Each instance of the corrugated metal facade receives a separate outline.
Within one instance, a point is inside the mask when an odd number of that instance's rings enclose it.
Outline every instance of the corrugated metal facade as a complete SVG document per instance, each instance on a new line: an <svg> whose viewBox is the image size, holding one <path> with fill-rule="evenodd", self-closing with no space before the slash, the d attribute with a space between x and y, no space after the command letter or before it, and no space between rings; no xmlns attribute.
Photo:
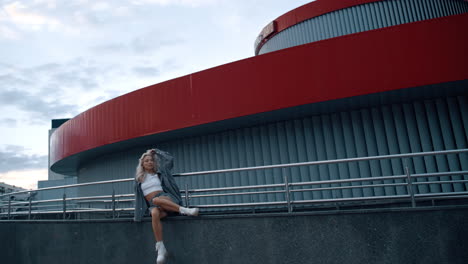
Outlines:
<svg viewBox="0 0 468 264"><path fill-rule="evenodd" d="M36 200L42 200L63 199L64 194L68 198L77 197L78 190L75 188L68 188L64 189L59 189L49 190L37 192L37 196L32 199ZM78 179L75 177L66 177L68 178L61 179L42 181L38 181L38 188L44 188L76 184ZM38 209L53 210L62 210L63 206L61 202L51 202L47 203L35 204L33 206ZM73 208L79 206L75 201L69 201L67 204L68 208Z"/></svg>
<svg viewBox="0 0 468 264"><path fill-rule="evenodd" d="M265 43L258 52L262 54L295 46L326 39L380 28L446 16L464 13L468 12L468 2L461 0L388 0L359 5L325 14L305 21L284 30L280 32Z"/></svg>
<svg viewBox="0 0 468 264"><path fill-rule="evenodd" d="M212 134L159 143L158 147L172 153L176 159L174 172L178 173L297 162L359 157L440 150L468 148L468 96L458 96L382 106L309 116L304 118L235 129ZM417 173L468 170L468 155L459 155L415 158L410 160L386 160L333 165L327 165L218 174L213 175L182 177L176 178L182 190L187 183L189 189L279 183L283 183L283 175L287 174L291 182L370 177L385 175L403 175L406 163L411 173ZM105 156L83 165L79 173L79 182L88 182L92 181L133 177L137 160L144 149L155 146L148 146L124 152ZM377 187L361 189L295 193L293 199L316 199L406 194L406 187ZM192 204L252 202L284 200L284 194L264 194L260 195L193 199ZM422 185L417 187L417 193L464 191L468 190L468 183ZM80 195L103 195L106 189L111 193L109 188L86 187L80 191ZM114 185L117 193L133 193L132 184L122 183ZM433 178L432 180L443 180L448 178Z"/></svg>

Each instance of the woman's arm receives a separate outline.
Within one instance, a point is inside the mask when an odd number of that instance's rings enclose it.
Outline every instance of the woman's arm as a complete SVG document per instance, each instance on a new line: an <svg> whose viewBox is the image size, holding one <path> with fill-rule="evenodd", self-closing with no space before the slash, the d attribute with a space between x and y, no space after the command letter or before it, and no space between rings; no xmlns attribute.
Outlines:
<svg viewBox="0 0 468 264"><path fill-rule="evenodd" d="M163 151L159 149L152 149L152 152L153 150L156 158L157 158L158 164L161 167L166 169L170 171L171 170L173 169L173 163L174 159L172 155L170 153Z"/></svg>

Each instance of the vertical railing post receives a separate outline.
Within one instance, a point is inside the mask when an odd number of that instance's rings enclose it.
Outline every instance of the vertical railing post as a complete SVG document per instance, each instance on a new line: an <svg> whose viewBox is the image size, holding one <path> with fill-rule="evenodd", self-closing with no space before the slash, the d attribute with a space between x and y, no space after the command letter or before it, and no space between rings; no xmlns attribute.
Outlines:
<svg viewBox="0 0 468 264"><path fill-rule="evenodd" d="M32 204L32 197L30 193L28 200L29 198L29 209L28 220L32 219L31 218Z"/></svg>
<svg viewBox="0 0 468 264"><path fill-rule="evenodd" d="M8 220L10 220L11 210L11 202L12 196L8 196Z"/></svg>
<svg viewBox="0 0 468 264"><path fill-rule="evenodd" d="M66 217L66 194L64 191L63 198L63 218L65 221Z"/></svg>
<svg viewBox="0 0 468 264"><path fill-rule="evenodd" d="M416 205L414 193L412 182L411 176L408 168L409 167L405 167L406 174L407 178L407 189L409 194L411 198L411 203L413 208L417 206Z"/></svg>
<svg viewBox="0 0 468 264"><path fill-rule="evenodd" d="M290 192L288 178L286 173L283 178L284 178L285 190L285 194L287 203L288 213L291 213L292 211L291 203Z"/></svg>
<svg viewBox="0 0 468 264"><path fill-rule="evenodd" d="M113 187L112 198L112 218L115 219L116 206L115 201L116 203L115 194L115 190Z"/></svg>
<svg viewBox="0 0 468 264"><path fill-rule="evenodd" d="M189 207L189 195L188 184L185 184L185 206L188 207Z"/></svg>
<svg viewBox="0 0 468 264"><path fill-rule="evenodd" d="M252 213L255 214L256 212L256 206L252 206ZM252 196L251 199L251 203L255 203L255 200Z"/></svg>

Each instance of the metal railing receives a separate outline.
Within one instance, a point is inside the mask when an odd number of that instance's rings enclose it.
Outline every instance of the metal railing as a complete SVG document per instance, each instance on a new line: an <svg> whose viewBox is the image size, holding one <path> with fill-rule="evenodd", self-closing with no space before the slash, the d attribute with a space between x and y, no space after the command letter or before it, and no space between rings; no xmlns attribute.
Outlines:
<svg viewBox="0 0 468 264"><path fill-rule="evenodd" d="M288 212L292 212L296 206L305 205L314 206L318 204L340 204L374 201L386 201L390 203L401 202L409 202L413 208L418 200L463 199L468 198L468 171L455 171L428 173L411 174L406 164L404 168L405 174L401 175L383 176L300 182L290 182L288 175L283 173L283 183L196 189L190 189L187 185L181 192L186 206L190 205L192 199L208 197L214 198L218 197L263 194L284 194L284 200L274 201L231 203L197 204L196 207L209 209L214 208L282 208ZM30 219L38 215L57 214L63 219L72 214L93 213L106 213L108 218L118 218L120 213L126 213L129 218L134 207L119 207L120 203L132 204L134 200L134 194L115 194L115 190L109 195L77 197L66 197L65 190L61 199L33 200L30 194L28 201L12 201L11 197L18 194L30 193L46 191L116 183L133 182L134 178L123 179L75 184L43 188L32 191L23 191L0 195L3 200L0 205L0 219L9 219L23 217ZM400 154L305 162L238 168L173 174L175 177L190 176L259 170L305 166L311 166L392 159L407 159L417 157L443 155L460 155L459 160L464 164L468 163L466 156L468 149L453 150ZM397 195L374 195L370 196L296 200L291 197L296 193L384 187L400 187L406 187L406 193ZM415 193L414 188L419 185L429 185L431 184L465 184L464 191L420 193ZM107 208L79 207L82 203L105 204ZM429 178L436 177L463 176L463 179L454 179L433 181ZM414 181L423 177L428 181ZM384 181L394 181L391 183L381 183ZM334 184L339 186L321 186ZM355 183L360 185L349 185ZM309 210L315 208L310 206Z"/></svg>

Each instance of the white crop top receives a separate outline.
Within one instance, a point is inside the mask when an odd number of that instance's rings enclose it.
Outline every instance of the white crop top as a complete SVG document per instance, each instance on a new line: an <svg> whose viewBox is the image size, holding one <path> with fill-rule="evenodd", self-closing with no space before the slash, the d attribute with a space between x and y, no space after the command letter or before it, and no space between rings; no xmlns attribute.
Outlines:
<svg viewBox="0 0 468 264"><path fill-rule="evenodd" d="M146 174L145 179L141 184L141 188L145 196L152 192L158 191L162 191L161 181L160 180L158 174Z"/></svg>

